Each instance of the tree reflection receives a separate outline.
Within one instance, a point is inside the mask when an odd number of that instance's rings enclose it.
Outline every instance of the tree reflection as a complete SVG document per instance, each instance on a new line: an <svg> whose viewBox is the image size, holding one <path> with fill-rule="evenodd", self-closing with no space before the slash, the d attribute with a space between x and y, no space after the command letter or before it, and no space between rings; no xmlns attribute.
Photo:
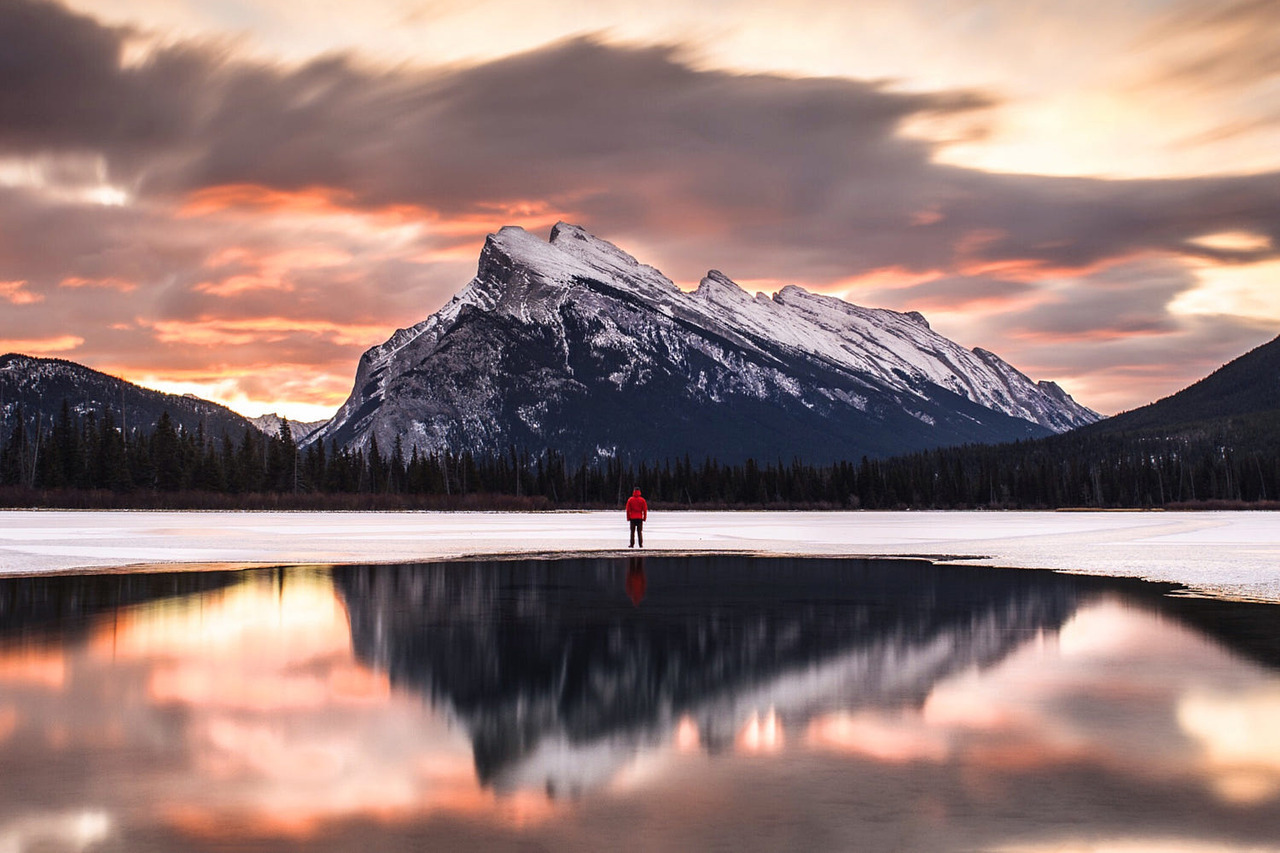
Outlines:
<svg viewBox="0 0 1280 853"><path fill-rule="evenodd" d="M455 565L352 567L336 571L335 583L347 602L356 654L371 665L388 670L393 683L420 691L464 720L472 737L479 777L502 788L534 783L541 773L557 788L581 788L644 745L668 740L681 717L692 719L706 750L730 749L755 715L773 713L775 723L801 727L817 714L841 708L919 706L939 679L970 666L990 666L1027 639L1057 628L1100 588L1086 580L1045 573L935 567L919 561L745 559L729 557L673 559L636 557L625 563L628 606L620 603L609 580L619 564L605 560L487 563L465 570ZM612 760L580 761L571 756L607 743Z"/></svg>

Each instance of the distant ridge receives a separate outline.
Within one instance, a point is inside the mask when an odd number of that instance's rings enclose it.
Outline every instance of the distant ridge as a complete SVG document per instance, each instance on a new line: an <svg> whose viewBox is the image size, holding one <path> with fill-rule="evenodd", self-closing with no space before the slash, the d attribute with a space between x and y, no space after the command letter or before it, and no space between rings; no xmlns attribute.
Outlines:
<svg viewBox="0 0 1280 853"><path fill-rule="evenodd" d="M1201 422L1252 415L1280 409L1280 336L1228 363L1203 379L1174 394L1137 409L1125 412L1100 422L1091 428L1091 432L1109 432L1158 428L1169 428Z"/></svg>
<svg viewBox="0 0 1280 853"><path fill-rule="evenodd" d="M281 425L287 419L277 413L270 413L248 419L248 421L265 434L273 436L277 435ZM328 421L322 420L310 422L303 422L288 420L290 435L296 443L302 441L318 428Z"/></svg>
<svg viewBox="0 0 1280 853"><path fill-rule="evenodd" d="M19 410L28 426L40 422L49 425L57 418L65 399L73 416L83 416L92 413L100 419L109 413L118 426L150 432L166 410L176 425L194 432L202 423L206 435L215 436L225 432L238 438L245 429L257 429L247 419L225 406L190 395L175 395L145 388L71 361L10 353L0 357L0 427L6 436L15 425Z"/></svg>

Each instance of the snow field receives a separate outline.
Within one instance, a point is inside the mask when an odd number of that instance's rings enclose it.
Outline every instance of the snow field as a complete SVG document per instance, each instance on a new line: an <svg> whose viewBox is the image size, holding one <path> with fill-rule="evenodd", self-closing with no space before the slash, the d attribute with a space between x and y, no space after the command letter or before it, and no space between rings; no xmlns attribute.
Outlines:
<svg viewBox="0 0 1280 853"><path fill-rule="evenodd" d="M654 512L646 525L647 554L742 553L764 555L831 556L905 555L956 558L991 566L1053 570L1177 582L1207 594L1280 602L1280 519L1270 513L1224 512L1181 513L891 512ZM0 510L0 574L32 574L57 571L99 571L146 567L404 562L523 554L584 555L625 552L627 529L622 512L479 513L111 512Z"/></svg>

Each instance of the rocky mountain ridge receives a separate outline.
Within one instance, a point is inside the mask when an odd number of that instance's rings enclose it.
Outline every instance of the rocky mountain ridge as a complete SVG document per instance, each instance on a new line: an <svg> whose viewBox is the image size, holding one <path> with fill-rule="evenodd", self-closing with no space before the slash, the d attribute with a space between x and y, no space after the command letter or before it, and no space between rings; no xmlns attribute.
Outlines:
<svg viewBox="0 0 1280 853"><path fill-rule="evenodd" d="M883 456L930 447L1031 438L1061 432L1100 419L1051 382L1036 383L989 351L967 349L934 332L920 313L865 308L789 285L774 295L749 294L722 273L712 269L693 292L685 293L659 271L579 227L559 222L547 242L517 227L505 227L485 241L475 278L436 314L367 351L360 361L352 394L331 420L308 439L365 448L375 436L383 449L400 440L404 451L502 453L514 446L535 452L550 449L574 458L617 457L635 460L688 455L732 461L796 457L811 461Z"/></svg>

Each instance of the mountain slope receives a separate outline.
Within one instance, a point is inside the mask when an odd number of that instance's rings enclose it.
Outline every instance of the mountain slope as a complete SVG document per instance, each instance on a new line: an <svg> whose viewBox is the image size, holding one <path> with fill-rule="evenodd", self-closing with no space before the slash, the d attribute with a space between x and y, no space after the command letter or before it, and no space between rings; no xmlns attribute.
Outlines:
<svg viewBox="0 0 1280 853"><path fill-rule="evenodd" d="M17 413L21 411L28 424L54 423L65 399L74 415L85 415L92 411L99 419L108 411L118 425L151 431L166 410L174 422L192 432L202 423L207 435L216 436L225 431L236 438L253 425L244 417L221 405L195 397L174 395L144 388L73 362L15 354L0 355L0 428L7 435L16 423Z"/></svg>
<svg viewBox="0 0 1280 853"><path fill-rule="evenodd" d="M1099 423L1092 428L1091 432L1110 432L1173 427L1199 422L1251 415L1280 410L1280 336L1230 362L1205 378L1170 396L1143 407L1120 414Z"/></svg>
<svg viewBox="0 0 1280 853"><path fill-rule="evenodd" d="M400 439L408 450L504 452L511 446L537 451L548 447L574 458L619 457L636 460L688 455L732 461L799 457L812 461L877 456L948 444L1024 439L1058 432L1098 419L1051 384L1039 386L989 352L967 350L935 333L920 314L867 309L791 286L772 296L750 295L714 269L693 293L684 293L658 271L578 227L560 223L548 243L518 228L504 228L486 240L475 278L435 315L364 353L352 393L334 418L311 438L362 448L375 437L383 449Z"/></svg>

